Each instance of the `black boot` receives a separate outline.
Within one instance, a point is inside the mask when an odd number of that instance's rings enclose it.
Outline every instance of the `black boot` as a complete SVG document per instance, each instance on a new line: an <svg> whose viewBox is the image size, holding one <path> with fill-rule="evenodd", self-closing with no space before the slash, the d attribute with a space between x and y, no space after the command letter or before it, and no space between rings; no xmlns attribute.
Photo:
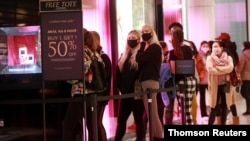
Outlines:
<svg viewBox="0 0 250 141"><path fill-rule="evenodd" d="M215 118L217 114L217 110L213 108L211 108L211 110L208 121L208 125L213 125L215 120Z"/></svg>
<svg viewBox="0 0 250 141"><path fill-rule="evenodd" d="M221 117L221 125L226 125L227 117L228 113L229 113L227 108L223 108L222 110Z"/></svg>
<svg viewBox="0 0 250 141"><path fill-rule="evenodd" d="M246 112L243 113L243 115L250 115L250 99L246 99Z"/></svg>
<svg viewBox="0 0 250 141"><path fill-rule="evenodd" d="M234 104L230 106L230 111L229 112L231 111L233 116L237 116L237 112L236 105ZM228 113L228 114L229 114L230 113Z"/></svg>

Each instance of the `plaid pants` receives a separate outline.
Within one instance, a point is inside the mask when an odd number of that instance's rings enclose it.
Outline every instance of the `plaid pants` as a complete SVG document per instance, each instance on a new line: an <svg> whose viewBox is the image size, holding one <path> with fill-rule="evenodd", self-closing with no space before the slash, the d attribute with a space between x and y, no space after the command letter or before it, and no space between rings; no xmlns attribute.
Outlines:
<svg viewBox="0 0 250 141"><path fill-rule="evenodd" d="M191 114L192 106L192 102L193 96L195 93L196 92L197 80L194 76L187 76L189 77L185 77L185 79L178 82L178 86L179 84L181 88L182 87L183 90L182 91L178 91L177 96L178 101L179 101L184 98L184 104L185 109L182 109L185 111L186 125L192 125L193 123L192 115Z"/></svg>

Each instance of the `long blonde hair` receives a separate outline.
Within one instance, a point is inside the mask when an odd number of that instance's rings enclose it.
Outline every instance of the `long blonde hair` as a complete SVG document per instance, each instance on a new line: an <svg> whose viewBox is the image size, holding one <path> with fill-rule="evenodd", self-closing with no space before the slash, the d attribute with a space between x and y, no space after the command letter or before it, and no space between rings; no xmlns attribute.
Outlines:
<svg viewBox="0 0 250 141"><path fill-rule="evenodd" d="M126 43L125 49L121 55L120 60L119 58L118 66L121 71L123 70L123 67L124 63L126 60L129 54L129 53L133 53L132 54L129 61L131 65L131 68L130 69L134 68L134 69L138 70L138 63L136 61L136 57L137 51L138 51L140 47L140 43L138 43L138 45L134 48L132 48ZM138 39L140 42L140 33L136 30L131 30L128 34L128 35L130 34L134 34Z"/></svg>

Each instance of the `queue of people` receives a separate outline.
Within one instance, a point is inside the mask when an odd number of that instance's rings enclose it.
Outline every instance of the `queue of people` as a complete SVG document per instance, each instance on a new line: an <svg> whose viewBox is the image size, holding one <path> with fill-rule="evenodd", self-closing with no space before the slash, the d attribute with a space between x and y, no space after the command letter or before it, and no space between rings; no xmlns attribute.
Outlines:
<svg viewBox="0 0 250 141"><path fill-rule="evenodd" d="M181 108L181 100L184 100L183 112L186 125L192 125L197 124L196 117L197 106L196 95L200 93L200 99L199 101L201 117L208 117L207 125L214 125L217 117L217 124L225 125L229 111L233 113L233 120L234 124L239 124L234 96L236 88L230 84L230 73L234 68L244 81L240 91L246 102L246 111L243 115L250 115L250 98L247 93L249 90L250 80L249 75L250 55L249 49L250 47L250 42L243 42L243 51L239 58L233 56L237 53L235 47L232 52L228 43L224 41L222 37L218 37L211 41L202 41L198 51L194 42L184 39L184 34L182 25L178 22L174 22L168 26L171 37L170 43L163 41L159 41L157 35L152 26L148 25L142 26L141 33L134 29L129 32L127 36L127 41L117 64L112 64L108 55L103 52L100 43L100 35L95 31L89 31L83 28L84 40L84 77L88 83L100 76L92 76L99 74L94 73L91 67L92 57L95 56L100 64L105 68L105 78L108 85L104 91L97 91L96 89L85 84L84 80L67 80L72 86L71 94L73 99L81 97L86 98L86 103L82 102L70 102L64 119L63 140L66 141L82 140L83 126L83 118L87 118L86 126L88 130L88 140L93 140L95 131L93 128L94 121L93 116L93 100L90 95L97 95L101 94L110 95L110 91L112 75L112 65L116 65L116 71L115 82L120 95L124 95L130 93L135 93L135 82L140 81L142 92L151 89L159 89L163 87L173 87L185 84L182 91L173 90L173 91L161 93L152 93L150 97L146 94L141 97L132 97L119 100L119 104L117 120L117 125L114 140L118 141L122 140L126 131L127 123L130 114L132 113L134 118L136 137L136 141L145 141L149 117L148 100L152 101L152 127L154 141L163 141L164 134L163 127L165 125L173 124L173 120L174 104L176 100ZM109 101L100 101L97 106L98 141L107 141L107 137L105 129L102 122L104 110ZM176 73L176 62L180 60L194 60L194 73L186 75ZM173 49L169 50L167 45L171 45ZM211 111L207 111L207 105L210 107ZM162 74L164 72L170 75Z"/></svg>

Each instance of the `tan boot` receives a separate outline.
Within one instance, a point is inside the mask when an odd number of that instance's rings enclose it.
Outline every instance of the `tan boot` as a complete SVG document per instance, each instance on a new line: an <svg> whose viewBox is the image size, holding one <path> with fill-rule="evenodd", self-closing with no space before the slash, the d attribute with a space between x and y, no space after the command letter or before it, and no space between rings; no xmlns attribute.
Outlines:
<svg viewBox="0 0 250 141"><path fill-rule="evenodd" d="M194 126L195 125L197 124L197 109L198 107L196 94L193 95L193 96L191 108L191 114Z"/></svg>
<svg viewBox="0 0 250 141"><path fill-rule="evenodd" d="M217 125L221 125L221 118L222 117L218 116L216 118L216 123Z"/></svg>
<svg viewBox="0 0 250 141"><path fill-rule="evenodd" d="M239 125L239 117L237 116L233 116L232 119L232 124L235 125Z"/></svg>

